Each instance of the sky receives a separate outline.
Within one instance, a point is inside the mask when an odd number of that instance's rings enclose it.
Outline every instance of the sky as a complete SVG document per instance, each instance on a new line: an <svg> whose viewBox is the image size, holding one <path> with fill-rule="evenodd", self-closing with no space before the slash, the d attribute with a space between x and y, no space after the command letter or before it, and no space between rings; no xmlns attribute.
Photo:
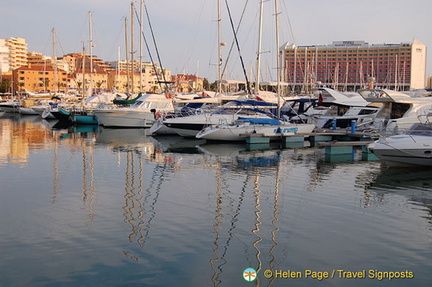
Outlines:
<svg viewBox="0 0 432 287"><path fill-rule="evenodd" d="M295 1L291 0L279 0L279 36L281 45L287 42L300 45L330 44L334 41L364 41L371 44L390 43L411 43L415 38L432 50L432 1L428 0L324 0ZM131 1L135 4L139 16L140 0L26 0L14 1L0 0L0 38L20 37L26 39L29 51L42 53L49 56L59 56L69 53L81 53L84 45L89 52L89 11L92 16L92 30L93 54L105 61L124 60L126 56L125 39L125 18L128 18L128 45L130 49ZM134 17L134 59L139 58L141 53L143 61L157 61L174 74L180 73L195 74L212 82L217 79L218 46L217 42L217 0L145 0L147 15L142 19L144 33L149 49L144 46L140 54L138 17ZM227 43L222 49L223 63L226 67L223 78L237 80L245 80L244 70L249 80L255 79L258 45L260 0L221 0L221 30L222 42ZM276 55L275 0L264 0L260 77L262 81L276 81ZM427 59L427 76L432 76L432 56ZM234 42L234 36L231 20L236 30L236 34L240 52ZM54 28L56 36L55 49L53 49L52 31ZM154 32L150 33L149 21ZM157 53L154 44L153 37L156 43Z"/></svg>

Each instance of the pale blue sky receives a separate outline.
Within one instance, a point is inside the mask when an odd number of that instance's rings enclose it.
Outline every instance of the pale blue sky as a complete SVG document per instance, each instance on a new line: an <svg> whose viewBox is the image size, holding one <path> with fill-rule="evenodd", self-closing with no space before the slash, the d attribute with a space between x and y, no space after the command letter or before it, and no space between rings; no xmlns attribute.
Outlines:
<svg viewBox="0 0 432 287"><path fill-rule="evenodd" d="M394 0L311 0L307 1L279 0L280 20L280 42L294 42L298 45L328 44L334 41L353 40L363 40L372 44L411 42L415 38L432 48L432 2L428 0L414 0L410 1ZM117 60L119 45L121 49L121 58L124 59L124 17L130 18L130 0L30 0L12 1L0 0L0 38L20 37L25 38L31 51L52 55L51 29L55 28L60 44L56 47L58 57L61 53L82 52L83 41L88 41L88 12L91 11L93 16L93 30L94 54L106 61ZM145 0L150 16L163 66L175 73L195 73L212 81L216 80L217 44L217 17L216 0ZM251 75L256 63L259 0L228 0L234 23L238 24L244 5L248 2L244 17L244 21L239 31L238 36L247 73ZM262 81L275 80L275 33L274 0L264 1L264 17L261 73ZM228 44L223 50L223 58L226 58L233 35L227 14L225 0L221 0L222 4L222 40ZM227 78L244 80L236 48L228 63ZM428 56L427 69L427 76L432 75L432 59ZM135 50L139 50L138 25L135 19L136 33ZM148 53L144 51L144 60L149 61ZM146 24L146 37L151 38ZM134 1L138 8L140 1Z"/></svg>

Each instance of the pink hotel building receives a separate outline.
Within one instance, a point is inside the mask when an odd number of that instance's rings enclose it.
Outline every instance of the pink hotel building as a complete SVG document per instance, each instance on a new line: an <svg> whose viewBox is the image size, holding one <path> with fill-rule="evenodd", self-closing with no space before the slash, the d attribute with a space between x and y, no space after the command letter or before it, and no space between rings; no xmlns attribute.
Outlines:
<svg viewBox="0 0 432 287"><path fill-rule="evenodd" d="M389 44L369 44L363 41L341 41L326 45L297 46L293 44L286 44L282 49L282 81L286 82L295 91L307 91L317 83L341 90L355 90L369 86L399 90L423 89L426 85L426 46L417 40L411 43Z"/></svg>

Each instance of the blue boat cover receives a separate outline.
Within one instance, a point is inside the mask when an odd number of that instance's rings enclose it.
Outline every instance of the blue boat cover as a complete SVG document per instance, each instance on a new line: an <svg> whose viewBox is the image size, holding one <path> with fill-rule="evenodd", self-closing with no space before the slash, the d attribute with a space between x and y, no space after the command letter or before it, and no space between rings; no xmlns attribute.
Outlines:
<svg viewBox="0 0 432 287"><path fill-rule="evenodd" d="M240 120L244 122L248 122L254 124L259 124L276 125L280 125L281 123L278 119L260 118L249 118L239 117L239 121Z"/></svg>

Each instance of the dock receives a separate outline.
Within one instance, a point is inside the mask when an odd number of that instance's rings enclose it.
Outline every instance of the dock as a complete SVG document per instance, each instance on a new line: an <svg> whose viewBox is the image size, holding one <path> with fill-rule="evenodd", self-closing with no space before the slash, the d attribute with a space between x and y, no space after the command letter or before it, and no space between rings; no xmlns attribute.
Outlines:
<svg viewBox="0 0 432 287"><path fill-rule="evenodd" d="M270 146L270 142L277 142L281 143L283 148L301 148L305 147L305 141L309 141L311 147L323 147L325 150L325 155L326 161L333 161L336 159L345 159L352 158L356 149L361 149L362 155L362 160L378 160L367 148L367 145L373 142L374 140L363 133L352 133L348 131L333 131L316 132L305 134L274 134L270 136L260 133L243 134L246 138L246 143L249 149L263 149Z"/></svg>

